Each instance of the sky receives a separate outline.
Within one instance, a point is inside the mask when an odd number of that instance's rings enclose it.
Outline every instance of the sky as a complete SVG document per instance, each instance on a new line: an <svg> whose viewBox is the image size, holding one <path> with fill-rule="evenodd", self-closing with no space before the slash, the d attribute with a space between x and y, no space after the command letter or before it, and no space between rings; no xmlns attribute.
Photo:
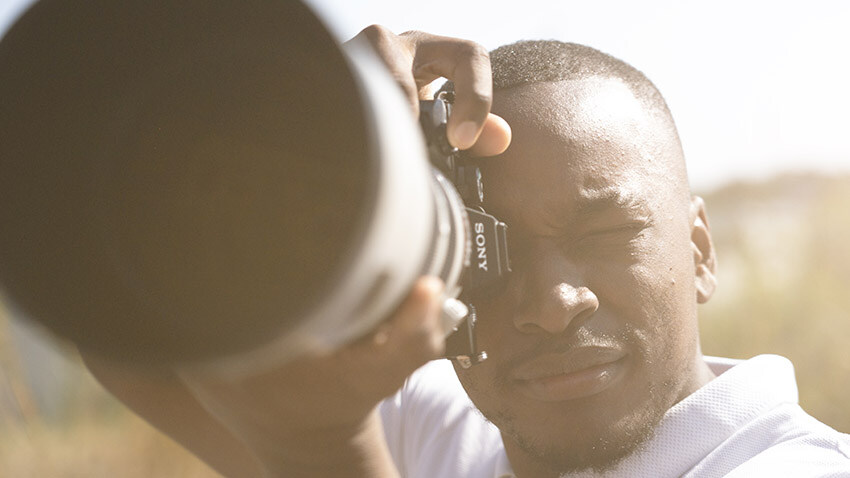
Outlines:
<svg viewBox="0 0 850 478"><path fill-rule="evenodd" d="M587 44L626 61L644 72L661 89L676 119L687 160L692 184L696 190L709 190L731 181L763 179L788 171L850 172L850 3L843 0L810 0L806 2L783 0L726 0L698 1L685 0L509 1L433 0L416 4L401 0L307 0L341 41L349 38L371 23L383 24L398 33L412 29L473 40L490 49L521 39L554 39ZM4 30L28 0L0 0L0 31Z"/></svg>

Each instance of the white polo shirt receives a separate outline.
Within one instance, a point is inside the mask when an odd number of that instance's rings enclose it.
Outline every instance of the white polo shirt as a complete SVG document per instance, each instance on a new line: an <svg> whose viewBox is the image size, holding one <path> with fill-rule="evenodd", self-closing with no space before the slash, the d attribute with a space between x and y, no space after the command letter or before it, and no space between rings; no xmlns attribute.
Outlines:
<svg viewBox="0 0 850 478"><path fill-rule="evenodd" d="M850 435L839 433L805 413L799 406L793 367L787 359L773 355L762 355L746 361L705 357L717 378L671 408L658 426L655 436L636 453L624 459L616 469L603 475L581 474L569 476L652 477L850 477ZM413 374L400 391L381 405L387 443L402 476L412 478L514 478L497 428L485 420L470 401L457 379L450 362L442 360L429 363Z"/></svg>

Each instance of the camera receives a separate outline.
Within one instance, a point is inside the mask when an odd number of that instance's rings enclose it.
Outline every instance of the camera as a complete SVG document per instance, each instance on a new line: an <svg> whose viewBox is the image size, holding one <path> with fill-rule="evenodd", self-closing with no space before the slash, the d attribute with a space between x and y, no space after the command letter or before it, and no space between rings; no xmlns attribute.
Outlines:
<svg viewBox="0 0 850 478"><path fill-rule="evenodd" d="M504 224L481 209L486 181L474 161L451 148L445 136L453 98L449 91L422 105L422 120L417 122L393 78L367 42L349 42L343 48L309 8L297 2L258 3L257 8L192 0L185 2L42 3L28 11L3 37L0 70L0 170L0 296L19 316L35 320L88 353L119 362L207 371L224 376L244 376L269 370L303 354L327 352L365 336L398 307L418 277L432 274L445 282L443 323L447 338L447 356L467 367L486 358L475 342L475 301L463 298L498 287L509 268ZM66 36L53 34L60 25Z"/></svg>
<svg viewBox="0 0 850 478"><path fill-rule="evenodd" d="M445 223L452 226L439 228L447 231L435 241L434 250L440 250L439 243L446 242L451 250L458 242L463 249L463 267L460 283L464 298L486 295L501 284L510 270L507 242L507 225L495 217L486 213L483 208L484 186L481 171L474 158L465 158L458 149L451 146L447 138L447 127L454 97L453 91L449 88L439 91L434 99L420 101L420 123L426 142L429 160L433 168L435 197L444 206L436 208ZM446 347L446 356L466 368L487 359L486 351L479 350L475 332L477 316L475 303L466 302L468 314L447 338ZM440 275L443 280L449 282L454 279L449 270L443 270ZM448 266L453 261L445 261ZM439 254L433 254L435 260Z"/></svg>

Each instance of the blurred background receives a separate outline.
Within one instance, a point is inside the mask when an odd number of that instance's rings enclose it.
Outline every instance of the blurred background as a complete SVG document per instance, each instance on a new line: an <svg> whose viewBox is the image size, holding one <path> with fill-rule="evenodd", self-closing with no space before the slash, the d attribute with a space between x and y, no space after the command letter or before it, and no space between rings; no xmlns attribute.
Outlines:
<svg viewBox="0 0 850 478"><path fill-rule="evenodd" d="M548 2L541 0L452 2L441 0L416 5L401 1L308 0L342 41L373 22L385 25L398 33L413 29L471 39L491 48L520 39L550 38L587 44L625 60L645 72L663 91L680 129L694 191L705 198L719 258L719 288L713 299L700 310L705 354L745 358L764 352L788 356L796 366L802 406L817 418L846 433L850 431L850 415L845 396L850 387L850 245L850 75L847 47L850 43L850 3L837 0L790 1L698 2L669 0ZM9 304L0 304L0 476L50 477L205 477L217 475L118 404L82 369L73 349L50 341L18 319ZM0 0L0 33L6 29L31 0Z"/></svg>

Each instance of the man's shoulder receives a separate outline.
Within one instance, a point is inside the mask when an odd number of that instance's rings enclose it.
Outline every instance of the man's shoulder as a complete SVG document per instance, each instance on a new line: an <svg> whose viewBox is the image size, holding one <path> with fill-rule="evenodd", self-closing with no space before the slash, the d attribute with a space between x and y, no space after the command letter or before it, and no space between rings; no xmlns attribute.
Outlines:
<svg viewBox="0 0 850 478"><path fill-rule="evenodd" d="M850 435L844 434L822 423L808 414L796 404L790 404L774 410L762 417L758 426L750 433L743 429L740 439L734 440L739 448L758 447L751 457L732 470L728 476L735 477L770 476L818 477L829 476L843 476L850 477Z"/></svg>
<svg viewBox="0 0 850 478"><path fill-rule="evenodd" d="M792 364L786 359L778 356L764 355L745 361L707 360L718 373L718 378L701 392L702 397L713 404L704 409L712 413L711 421L716 426L725 424L729 434L720 434L716 447L686 476L702 476L710 471L715 474L736 477L767 476L850 476L850 436L839 432L817 420L802 409L797 402L797 391Z"/></svg>

